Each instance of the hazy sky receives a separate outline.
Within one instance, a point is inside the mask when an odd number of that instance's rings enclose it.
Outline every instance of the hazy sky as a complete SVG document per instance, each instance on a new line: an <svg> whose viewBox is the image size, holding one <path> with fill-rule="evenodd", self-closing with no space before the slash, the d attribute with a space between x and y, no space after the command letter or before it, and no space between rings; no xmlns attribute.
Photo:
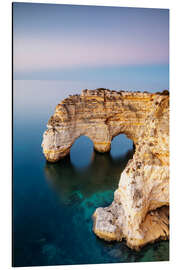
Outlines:
<svg viewBox="0 0 180 270"><path fill-rule="evenodd" d="M36 79L83 80L98 80L98 78L105 80L117 80L121 79L141 81L148 77L152 84L159 76L159 84L163 87L168 88L169 60L169 11L160 9L124 8L60 5L39 4L13 3L13 26L14 56L14 79Z"/></svg>

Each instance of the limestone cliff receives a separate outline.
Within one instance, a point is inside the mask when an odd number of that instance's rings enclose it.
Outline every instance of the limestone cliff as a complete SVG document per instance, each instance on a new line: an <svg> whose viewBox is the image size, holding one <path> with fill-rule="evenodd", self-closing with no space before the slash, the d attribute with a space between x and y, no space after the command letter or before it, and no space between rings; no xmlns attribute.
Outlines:
<svg viewBox="0 0 180 270"><path fill-rule="evenodd" d="M99 89L95 90L83 90L81 95L74 95L64 100L56 106L55 112L48 122L48 129L44 132L42 145L44 154L47 160L51 162L57 161L68 154L72 145L77 138L82 135L88 136L94 144L94 148L100 152L106 152L110 150L112 138L123 132L134 142L136 149L132 160L130 160L121 176L118 189L114 192L114 200L109 207L96 209L94 216L94 224L93 229L97 236L106 240L117 240L126 239L128 247L137 249L149 242L152 242L158 239L167 239L169 236L169 211L167 206L169 205L169 95L168 91L154 94L145 92L138 92L112 91L105 89Z"/></svg>

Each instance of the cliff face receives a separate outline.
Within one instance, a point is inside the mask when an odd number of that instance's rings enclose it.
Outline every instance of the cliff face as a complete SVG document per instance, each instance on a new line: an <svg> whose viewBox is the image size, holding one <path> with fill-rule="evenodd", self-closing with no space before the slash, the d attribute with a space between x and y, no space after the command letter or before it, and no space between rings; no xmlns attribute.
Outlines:
<svg viewBox="0 0 180 270"><path fill-rule="evenodd" d="M42 145L44 154L47 160L53 162L57 161L69 153L72 145L77 138L82 135L88 136L94 144L94 148L100 152L106 152L110 150L112 138L119 134L123 133L133 140L136 147L135 153L132 160L130 160L121 176L118 189L114 192L114 200L109 207L96 209L94 216L94 224L93 231L101 238L108 240L117 240L126 239L128 246L137 249L147 243L160 238L167 239L169 235L169 221L168 217L169 213L168 209L169 201L169 96L167 92L160 94L155 94L136 92L126 92L122 91L118 92L103 89L101 90L84 90L81 95L71 96L56 106L55 112L48 122L47 129L43 136L43 140Z"/></svg>

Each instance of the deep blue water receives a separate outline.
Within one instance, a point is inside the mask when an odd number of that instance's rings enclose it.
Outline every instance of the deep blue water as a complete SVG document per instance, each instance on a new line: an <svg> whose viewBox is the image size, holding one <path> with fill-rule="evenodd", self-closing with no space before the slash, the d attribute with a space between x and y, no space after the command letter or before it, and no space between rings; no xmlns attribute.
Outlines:
<svg viewBox="0 0 180 270"><path fill-rule="evenodd" d="M62 86L55 82L47 83L43 82L15 81L14 86L13 131L13 138L14 142L13 153L13 266L29 266L79 264L154 261L163 261L169 259L169 241L164 241L146 246L139 252L132 251L123 243L109 243L97 238L92 231L93 222L92 215L96 208L102 206L107 206L113 201L113 194L118 185L120 175L129 160L133 155L132 142L123 135L116 136L112 143L111 153L101 154L94 152L91 140L84 136L77 139L71 149L70 156L54 164L47 163L41 150L42 135L46 127L47 120L53 112L56 104L69 93L60 90Z"/></svg>

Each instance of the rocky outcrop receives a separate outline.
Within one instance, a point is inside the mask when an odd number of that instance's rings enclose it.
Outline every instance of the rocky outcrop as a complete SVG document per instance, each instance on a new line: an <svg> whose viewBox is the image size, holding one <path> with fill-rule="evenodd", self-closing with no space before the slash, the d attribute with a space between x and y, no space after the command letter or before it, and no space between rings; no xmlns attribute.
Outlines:
<svg viewBox="0 0 180 270"><path fill-rule="evenodd" d="M42 145L44 154L47 160L53 162L57 161L68 154L72 145L77 138L82 135L88 136L94 144L94 148L100 152L106 152L110 150L112 138L119 134L123 133L133 140L135 147L135 153L132 159L128 163L124 171L121 176L118 188L114 194L114 200L109 207L101 208L97 208L93 216L94 220L93 229L97 236L108 241L126 239L128 247L137 249L146 244L154 241L158 239L167 239L169 236L169 212L168 208L169 202L169 95L168 90L157 94L137 92L112 91L105 89L100 89L96 90L83 90L82 94L69 97L56 106L55 112L48 122L48 129L44 132Z"/></svg>

